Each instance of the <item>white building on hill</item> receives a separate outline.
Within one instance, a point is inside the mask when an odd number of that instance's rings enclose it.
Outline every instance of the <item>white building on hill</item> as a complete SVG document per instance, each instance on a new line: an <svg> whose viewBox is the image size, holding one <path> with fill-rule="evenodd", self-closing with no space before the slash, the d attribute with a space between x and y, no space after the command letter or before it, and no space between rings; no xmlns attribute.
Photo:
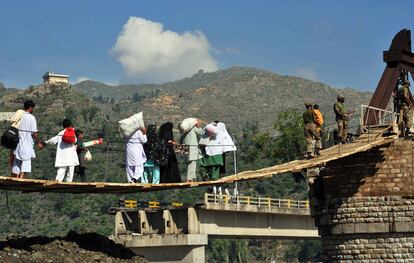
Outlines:
<svg viewBox="0 0 414 263"><path fill-rule="evenodd" d="M52 72L48 72L43 75L43 84L52 84L65 83L69 83L69 77L68 75L58 74Z"/></svg>

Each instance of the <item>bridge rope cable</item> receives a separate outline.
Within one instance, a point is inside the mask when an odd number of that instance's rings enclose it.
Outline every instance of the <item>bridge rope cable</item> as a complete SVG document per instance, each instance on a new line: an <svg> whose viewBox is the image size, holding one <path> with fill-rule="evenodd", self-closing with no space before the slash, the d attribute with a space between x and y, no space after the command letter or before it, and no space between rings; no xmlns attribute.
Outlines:
<svg viewBox="0 0 414 263"><path fill-rule="evenodd" d="M57 136L59 136L64 137L62 136L68 137L68 136L56 134L56 133L41 131L33 132L33 131L18 129L19 132L36 133L43 135L50 135L54 137ZM193 144L181 144L179 145L192 146L199 146L218 147L229 146L233 146L235 145L227 144L213 145ZM119 143L123 144L130 143L134 144L135 143L142 144L144 143L138 142L128 142L127 139L123 140L108 140L107 138L107 142L108 144L113 143ZM0 133L5 131L9 128L1 127L0 128ZM94 140L94 138L90 138L86 137L87 138L83 140Z"/></svg>
<svg viewBox="0 0 414 263"><path fill-rule="evenodd" d="M94 131L103 132L106 130L105 127L100 129L96 128L89 128L83 127L79 127L76 129ZM325 125L323 126L331 126L337 124L336 120L331 122L323 124ZM244 116L255 116L259 115L268 116L268 114L258 113L256 114L249 114ZM352 114L349 118L350 119L358 118L360 117L356 114ZM223 116L227 116L236 117L238 117L233 119L239 119L240 117L240 115L221 115ZM50 135L54 135L53 133L43 132L38 132L38 133ZM0 129L7 129L10 127L8 126L4 127L6 126L1 127L0 125ZM217 117L218 116L209 116L205 115L206 117L210 117L213 119ZM293 111L297 113L302 113L302 111ZM273 124L269 126L267 127L270 127L274 126ZM203 117L202 115L198 115L199 117ZM274 117L272 116L272 118L276 118Z"/></svg>
<svg viewBox="0 0 414 263"><path fill-rule="evenodd" d="M129 142L125 139L119 139L119 137L115 137L110 138L105 136L105 140L107 141L106 145L113 144L138 143L141 144L140 142ZM200 146L217 147L236 146L234 145L212 145L192 144L182 144L180 145L191 146ZM55 133L43 131L37 131L38 134L45 135L49 135L54 137L57 136L64 136ZM333 122L325 123L322 128L325 128L333 126L337 124L337 120ZM359 116L355 114L349 117L349 122L354 119L359 118ZM355 128L359 128L361 124L357 124L348 126L349 129ZM8 129L10 127L1 127L0 125L0 131L4 132L4 131ZM28 132L33 133L33 131L23 130L19 129L19 132ZM85 137L84 141L85 140L92 140L97 138L95 138ZM393 115L390 113L386 115ZM385 116L382 117L385 118ZM94 147L97 148L97 146ZM272 127L274 126L273 124Z"/></svg>
<svg viewBox="0 0 414 263"><path fill-rule="evenodd" d="M104 168L103 175L105 182L107 179L107 173L110 156L109 152L125 152L125 149L112 146L114 144L121 144L119 143L125 144L126 142L125 140L121 140L116 139L112 140L107 140L105 144L106 145L95 145L93 148L97 150L106 151L106 156L105 165L100 167ZM42 131L43 132L39 132L39 134L50 135L56 136L56 133L54 133ZM235 144L233 145L207 145L210 147L237 146L236 144ZM299 149L303 154L305 145L301 144L299 144ZM193 145L187 144L183 144L186 146L192 146L196 147L201 146L207 146L198 144ZM332 122L326 124L325 128L333 125L337 123L338 122ZM354 125L347 127L350 129L360 127L359 123L358 125ZM358 117L358 115L352 115L354 116L350 116L350 120ZM286 141L286 148L288 148L290 144L290 141ZM19 130L19 131L24 132L28 132L32 133L32 131L23 130ZM291 161L289 155L287 161ZM59 135L62 136L64 135ZM138 143L140 142L135 142ZM238 148L240 147L239 145Z"/></svg>
<svg viewBox="0 0 414 263"><path fill-rule="evenodd" d="M217 119L217 117L234 117L234 119L239 119L240 115L234 114L229 114L227 115L214 115L216 116L208 115L198 115L198 117L208 117L213 119ZM266 113L260 112L262 113L253 113L245 115L243 116L263 116L274 119L275 119L276 122L275 116L269 116L269 114L278 114L276 113ZM85 128L84 130L94 131L99 132L102 136L106 132L107 128L104 127L100 129L94 128ZM333 122L325 123L323 126L325 129L335 125L338 122L334 121L331 121ZM125 140L121 140L117 139L118 140L110 140L111 143L119 143L123 144L126 143ZM349 121L352 119L360 117L356 114L354 114L349 117ZM38 132L39 134L52 135L56 135L56 134L45 132ZM270 124L272 125L265 126L264 129L274 128L274 124ZM292 110L292 112L298 113L302 113L303 111L296 110ZM347 128L356 128L352 126L350 126ZM36 114L38 115L42 115L45 113L39 113L41 114ZM190 146L197 146L195 145L187 145ZM8 129L8 127L6 128L2 128L4 129ZM81 127L77 129L82 129L82 127ZM228 146L226 145L221 145L224 146ZM93 139L95 138L91 138L89 139ZM109 141L107 137L106 139ZM0 129L2 129L1 126Z"/></svg>
<svg viewBox="0 0 414 263"><path fill-rule="evenodd" d="M225 114L219 115L221 114L215 115L210 115L194 114L198 116L196 117L203 118L210 118L215 120L220 118L223 117L227 118L228 117L233 119L237 121L238 120L240 119L240 114ZM243 117L247 117L251 116L252 117L256 116L260 116L274 119L278 113L280 113L284 111L279 111L277 112L259 112L255 113L243 114ZM84 128L91 131L96 131L100 132L104 129L91 128L83 127L79 127L77 128L82 129ZM289 109L290 112L299 113L303 113L303 111L295 109ZM44 113L40 112L41 113L36 113L36 116L45 116L49 115L48 113ZM355 105L351 105L351 107L355 107ZM335 123L337 122L332 122Z"/></svg>
<svg viewBox="0 0 414 263"><path fill-rule="evenodd" d="M106 150L108 154L109 151L116 152L123 152L126 150L124 149L120 149L116 147L112 147L109 145L118 144L124 144L129 143L136 144L134 143L141 144L140 142L128 142L124 138L124 140L118 138L112 139L106 138L105 137L106 141L104 149L101 145L95 145L94 147L95 149ZM203 146L214 147L227 147L236 146L237 148L237 144L231 145L213 145L193 144L179 144L190 147L192 146L195 147ZM37 134L56 136L62 136L64 135L59 135L55 133L43 131L38 131ZM331 122L324 125L324 128L332 126L333 126L338 123L335 121L336 122ZM357 124L356 125L348 126L349 129L357 128L361 125ZM353 115L348 119L354 119L360 116L356 115ZM23 130L19 130L19 132L28 132L33 133L33 131ZM0 127L0 131L4 131L8 129L4 127ZM83 140L89 140L89 139L93 140L93 138L91 138L85 137L87 138ZM304 148L300 147L302 152L303 152ZM287 141L286 146L290 145Z"/></svg>

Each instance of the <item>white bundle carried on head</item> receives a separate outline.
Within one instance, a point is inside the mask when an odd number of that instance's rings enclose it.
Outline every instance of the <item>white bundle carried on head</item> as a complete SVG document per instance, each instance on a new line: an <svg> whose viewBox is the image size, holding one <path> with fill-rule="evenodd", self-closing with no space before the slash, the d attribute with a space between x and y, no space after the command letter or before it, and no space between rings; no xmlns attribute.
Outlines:
<svg viewBox="0 0 414 263"><path fill-rule="evenodd" d="M198 123L198 119L196 118L185 118L180 124L180 130L184 133L188 132L189 131Z"/></svg>
<svg viewBox="0 0 414 263"><path fill-rule="evenodd" d="M222 154L226 152L236 151L236 147L233 141L226 128L224 123L221 122L217 123L212 123L207 125L204 129L204 133L198 144L205 145L205 150L207 155L212 156Z"/></svg>
<svg viewBox="0 0 414 263"><path fill-rule="evenodd" d="M118 122L120 130L121 133L123 137L129 137L133 135L137 130L145 128L143 117L143 114L144 113L140 112L128 118L122 120Z"/></svg>

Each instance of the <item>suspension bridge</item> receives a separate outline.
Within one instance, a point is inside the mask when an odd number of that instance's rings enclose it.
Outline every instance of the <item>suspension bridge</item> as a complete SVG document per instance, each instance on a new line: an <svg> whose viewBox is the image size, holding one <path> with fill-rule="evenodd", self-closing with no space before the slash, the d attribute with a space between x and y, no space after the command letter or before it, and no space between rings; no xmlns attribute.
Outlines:
<svg viewBox="0 0 414 263"><path fill-rule="evenodd" d="M182 189L206 186L212 186L238 182L239 181L254 180L268 178L280 174L292 172L299 172L311 168L323 166L332 161L358 153L367 151L375 147L390 143L398 137L394 135L383 135L390 130L390 126L380 126L378 127L369 129L358 137L354 142L347 144L337 145L321 151L321 155L312 159L297 160L290 162L257 170L242 172L213 181L205 181L174 183L149 184L135 183L88 182L59 182L50 180L28 179L23 179L11 177L0 177L0 189L18 191L26 193L31 192L79 193L120 193L118 194L156 191L172 189Z"/></svg>

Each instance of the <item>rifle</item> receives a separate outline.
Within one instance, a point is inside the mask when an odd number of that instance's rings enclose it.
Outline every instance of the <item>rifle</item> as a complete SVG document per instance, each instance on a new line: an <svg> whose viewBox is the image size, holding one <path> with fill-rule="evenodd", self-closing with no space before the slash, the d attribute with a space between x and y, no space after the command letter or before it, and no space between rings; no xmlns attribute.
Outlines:
<svg viewBox="0 0 414 263"><path fill-rule="evenodd" d="M349 119L355 112L355 110L351 110L353 111L348 111L346 114L348 119L349 121Z"/></svg>

